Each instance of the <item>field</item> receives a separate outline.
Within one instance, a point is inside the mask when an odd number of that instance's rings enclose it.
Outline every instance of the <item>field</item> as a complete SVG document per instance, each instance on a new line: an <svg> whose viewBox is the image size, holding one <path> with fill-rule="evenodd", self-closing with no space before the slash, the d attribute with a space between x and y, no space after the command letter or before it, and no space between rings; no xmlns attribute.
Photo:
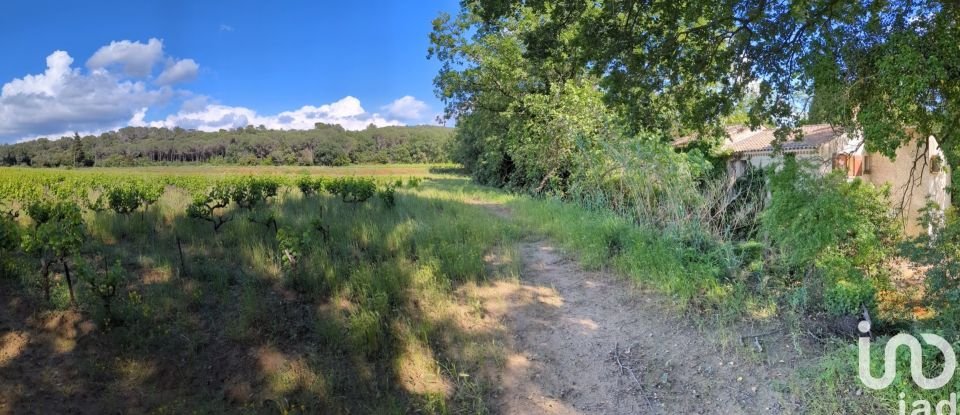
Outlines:
<svg viewBox="0 0 960 415"><path fill-rule="evenodd" d="M84 412L219 412L241 408L258 411L402 412L410 407L439 412L447 405L450 382L475 382L458 375L475 372L498 351L487 335L460 327L475 320L459 288L479 281L517 276L510 264L486 265L484 256L508 249L514 230L483 209L436 196L445 182L455 179L429 173L426 167L335 169L333 175L351 175L359 171L383 181L400 181L393 203L378 197L351 203L327 194L306 195L292 187L280 187L278 194L248 212L233 205L216 213L234 217L216 232L208 221L188 218L189 193L169 185L155 204L129 213L83 210L84 242L65 262L74 268L74 279L88 279L91 284L76 282L76 306L72 308L62 268L57 265L47 307L38 273L40 262L20 254L12 267L23 272L23 279L5 278L0 300L10 312L3 315L2 389L0 411L13 413L73 410ZM96 288L119 262L121 278L108 310ZM159 172L166 178L185 173L181 168L134 173L148 182ZM97 171L106 183L120 183L131 171ZM275 217L275 226L251 222L261 213ZM467 394L451 402L468 407L475 404ZM35 175L81 177L85 175L62 171ZM81 261L87 263L91 276L78 278ZM32 224L26 212L18 219ZM420 184L418 177L433 177Z"/></svg>
<svg viewBox="0 0 960 415"><path fill-rule="evenodd" d="M199 412L298 413L441 413L538 412L560 407L569 412L645 411L652 404L694 412L706 402L725 411L741 412L768 406L783 414L816 410L806 396L811 378L801 370L818 370L816 358L830 347L791 337L792 329L764 339L761 353L739 334L766 330L780 323L769 299L699 279L675 259L676 249L615 215L477 186L445 165L342 168L173 168L58 170L4 169L0 174L5 213L14 218L16 237L32 249L5 247L0 302L7 312L0 316L0 413L176 413ZM846 359L833 365L826 414L853 392L851 366ZM624 366L640 374L635 386ZM685 399L690 389L700 390L698 399Z"/></svg>

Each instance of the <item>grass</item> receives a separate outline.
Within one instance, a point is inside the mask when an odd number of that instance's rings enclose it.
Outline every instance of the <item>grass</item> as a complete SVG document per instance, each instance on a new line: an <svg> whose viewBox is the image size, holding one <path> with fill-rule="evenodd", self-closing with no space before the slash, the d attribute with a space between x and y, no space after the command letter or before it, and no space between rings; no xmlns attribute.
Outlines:
<svg viewBox="0 0 960 415"><path fill-rule="evenodd" d="M788 328L786 341L795 343L798 353L805 348L800 345L807 336L802 327L802 315L777 303L775 292L748 290L748 282L735 278L721 278L711 271L713 263L708 259L692 257L685 251L690 248L675 237L638 226L626 219L604 210L593 210L556 200L531 198L477 186L466 181L448 180L442 192L426 191L427 196L478 204L498 204L507 208L516 224L528 232L548 237L588 268L610 270L639 285L654 289L673 298L679 311L706 324L720 328L721 337L729 331L728 344L737 344L737 328L749 323L782 323ZM864 388L858 380L855 342L851 339L828 339L828 344L816 346L821 352L807 356L804 364L785 387L784 392L803 405L802 412L814 414L862 413L892 413L896 411L900 392L905 392L908 402L914 399L944 399L918 391L906 375L909 371L906 356L901 356L898 381L889 389L878 393ZM881 370L883 338L874 343L874 374Z"/></svg>
<svg viewBox="0 0 960 415"><path fill-rule="evenodd" d="M104 399L87 403L100 410L169 412L394 413L489 413L488 399L498 365L503 365L502 328L483 322L481 301L471 295L471 288L497 280L518 278L520 270L517 242L531 234L548 237L590 269L610 269L637 284L664 293L691 316L724 326L748 321L769 323L791 312L781 309L770 293L749 288L757 284L740 276L718 274L716 269L736 268L694 250L682 238L639 226L619 216L554 200L536 199L479 186L462 177L432 172L428 166L360 166L340 169L171 167L136 169L98 169L100 174L317 174L378 176L384 180L413 177L430 179L415 187L406 185L398 190L396 207L390 208L376 197L363 204L344 203L330 195L306 196L293 189L283 191L272 204L281 233L239 217L214 234L209 224L185 217L189 194L169 189L158 203L143 214L85 213L90 240L83 254L97 263L119 259L131 277L116 306L117 314L111 326L90 292L80 292L84 311L102 323L96 344L59 338L49 348L69 355L68 364L83 368L82 375L68 379L78 390L103 392ZM858 392L855 351L841 341L787 387L812 413L873 412L895 408L897 395ZM64 381L55 376L35 377L32 386L50 400L67 399L52 386ZM53 307L66 308L68 295L62 283L54 289ZM38 292L28 277L19 295L28 297ZM318 222L330 231L327 240L315 229ZM27 409L29 401L23 396L12 400ZM25 320L12 325L27 331Z"/></svg>
<svg viewBox="0 0 960 415"><path fill-rule="evenodd" d="M450 177L446 172L457 169L455 164L377 164L375 165L353 165L336 167L324 166L222 166L200 165L177 166L111 167L76 169L49 168L39 169L20 167L5 167L4 170L42 172L42 174L54 174L68 172L72 174L108 174L132 176L168 175L187 176L222 176L245 175L313 175L330 177L353 176L395 178L420 177L429 178Z"/></svg>
<svg viewBox="0 0 960 415"><path fill-rule="evenodd" d="M189 412L378 413L486 413L488 378L484 366L501 360L496 331L478 321L475 302L463 287L518 275L516 264L489 264L485 259L490 253L509 251L520 234L516 227L481 208L439 196L449 192L443 181L398 189L396 204L392 209L376 198L361 204L345 203L329 195L305 196L295 189L284 190L271 204L283 233L289 236L289 252L282 252L277 234L271 228L245 220L242 211L230 208L236 218L215 234L208 223L185 217L189 194L171 189L146 213L85 212L89 238L82 255L98 268L119 259L130 278L114 304L115 316L106 316L96 297L82 285L79 294L82 312L93 316L100 326L97 336L81 338L50 376L29 376L28 388L39 391L39 396L12 396L8 401L14 411L39 408L39 402L70 400L53 386L66 381L92 397L73 401L101 411ZM37 290L29 269L15 296L38 303ZM54 308L68 308L62 279L54 291ZM29 314L16 314L10 326L29 332ZM11 368L30 367L30 357L22 356L11 361ZM330 231L326 239L315 228L319 222ZM86 368L83 373L70 375L74 366ZM409 171L387 168L385 175ZM436 177L418 167L421 176Z"/></svg>

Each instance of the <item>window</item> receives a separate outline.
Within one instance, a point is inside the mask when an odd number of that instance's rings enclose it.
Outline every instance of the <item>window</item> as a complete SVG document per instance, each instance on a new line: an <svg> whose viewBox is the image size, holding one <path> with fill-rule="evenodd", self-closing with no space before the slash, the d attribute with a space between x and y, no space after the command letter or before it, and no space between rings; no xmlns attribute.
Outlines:
<svg viewBox="0 0 960 415"><path fill-rule="evenodd" d="M847 170L847 162L848 156L845 154L838 154L834 156L833 170Z"/></svg>
<svg viewBox="0 0 960 415"><path fill-rule="evenodd" d="M935 155L930 158L930 172L933 174L937 174L941 172L943 167L943 160L939 155Z"/></svg>

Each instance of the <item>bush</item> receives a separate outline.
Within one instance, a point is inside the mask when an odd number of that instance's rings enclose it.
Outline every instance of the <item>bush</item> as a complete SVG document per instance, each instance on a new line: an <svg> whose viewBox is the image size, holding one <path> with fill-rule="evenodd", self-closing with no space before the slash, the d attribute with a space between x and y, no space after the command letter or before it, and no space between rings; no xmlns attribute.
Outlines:
<svg viewBox="0 0 960 415"><path fill-rule="evenodd" d="M104 314L102 321L108 326L112 323L114 316L112 305L118 291L126 281L126 272L123 268L118 260L108 269L106 269L101 273L93 269L81 259L75 259L79 273L79 278L87 283L92 292L101 300L101 305L103 306Z"/></svg>
<svg viewBox="0 0 960 415"><path fill-rule="evenodd" d="M334 194L339 196L343 202L352 203L361 203L366 201L376 193L377 188L376 184L372 179L364 178L341 177L331 180L326 186L327 190Z"/></svg>
<svg viewBox="0 0 960 415"><path fill-rule="evenodd" d="M925 296L926 303L934 308L939 326L948 330L948 335L960 340L960 333L957 328L960 327L960 215L955 208L944 215L940 213L940 207L934 203L930 202L921 210L921 223L931 231L905 242L903 252L911 259L918 263L929 267L926 273L927 290Z"/></svg>
<svg viewBox="0 0 960 415"><path fill-rule="evenodd" d="M13 259L14 254L20 242L20 229L14 219L5 215L0 214L0 278L14 275L13 268L14 268Z"/></svg>
<svg viewBox="0 0 960 415"><path fill-rule="evenodd" d="M383 202L385 206L389 208L393 208L396 204L395 197L396 189L394 185L387 185L377 191L377 195Z"/></svg>
<svg viewBox="0 0 960 415"><path fill-rule="evenodd" d="M871 308L875 305L875 292L888 284L889 276L885 266L902 234L895 215L890 208L888 188L878 188L858 180L849 183L842 172L821 176L815 173L815 169L787 156L781 169L771 175L770 184L771 198L769 206L761 216L762 229L769 236L778 252L778 258L791 271L786 275L803 276L808 295L807 304L837 315L851 314L859 309L861 305Z"/></svg>
<svg viewBox="0 0 960 415"><path fill-rule="evenodd" d="M308 176L303 176L296 180L296 185L303 195L308 196L318 194L324 190L326 181L321 177L315 178Z"/></svg>

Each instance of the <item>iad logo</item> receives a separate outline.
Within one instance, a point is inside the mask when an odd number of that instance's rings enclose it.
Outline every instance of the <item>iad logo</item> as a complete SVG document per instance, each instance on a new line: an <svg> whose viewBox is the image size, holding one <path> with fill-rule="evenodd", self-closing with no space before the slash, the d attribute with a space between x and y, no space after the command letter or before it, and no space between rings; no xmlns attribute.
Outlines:
<svg viewBox="0 0 960 415"><path fill-rule="evenodd" d="M871 341L869 337L859 337L859 378L866 387L876 390L884 389L890 385L896 375L896 350L902 346L907 346L910 352L910 359L911 377L918 386L926 390L939 389L946 385L952 378L956 369L956 356L950 344L943 337L933 334L920 334L926 343L939 349L944 354L944 367L940 375L931 379L926 378L922 371L922 351L920 343L913 335L902 333L895 336L888 341L884 350L884 369L882 377L878 378L873 377L870 370L871 357L870 352ZM871 328L869 321L861 321L858 326L859 331L863 334L869 333Z"/></svg>

